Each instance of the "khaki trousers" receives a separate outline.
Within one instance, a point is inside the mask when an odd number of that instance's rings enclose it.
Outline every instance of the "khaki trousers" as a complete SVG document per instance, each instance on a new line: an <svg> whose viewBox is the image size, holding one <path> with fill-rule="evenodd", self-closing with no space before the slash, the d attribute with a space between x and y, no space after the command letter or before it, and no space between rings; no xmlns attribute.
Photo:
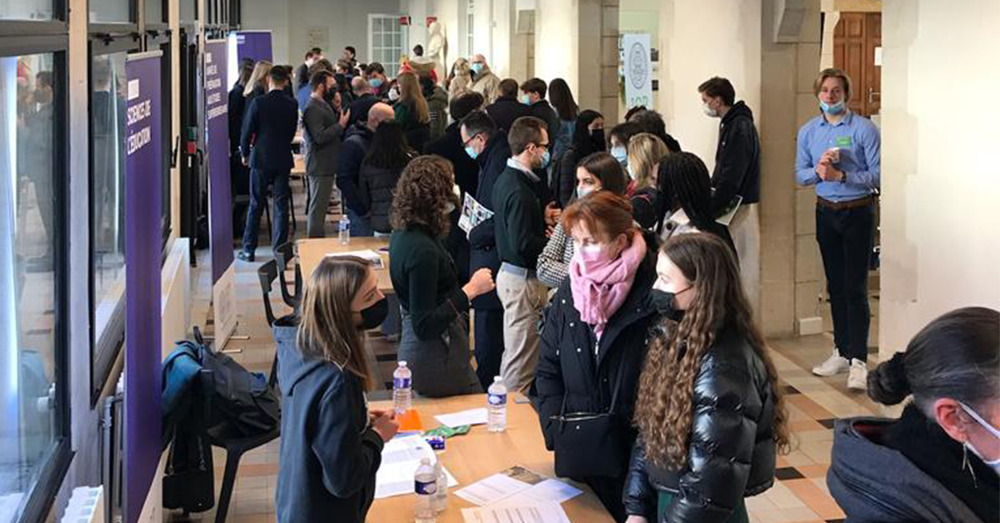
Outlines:
<svg viewBox="0 0 1000 523"><path fill-rule="evenodd" d="M541 312L546 302L546 287L534 276L520 276L501 270L496 277L496 285L499 298L503 306L504 348L500 373L509 392L518 392L527 393L535 374L540 350L540 342L538 324Z"/></svg>

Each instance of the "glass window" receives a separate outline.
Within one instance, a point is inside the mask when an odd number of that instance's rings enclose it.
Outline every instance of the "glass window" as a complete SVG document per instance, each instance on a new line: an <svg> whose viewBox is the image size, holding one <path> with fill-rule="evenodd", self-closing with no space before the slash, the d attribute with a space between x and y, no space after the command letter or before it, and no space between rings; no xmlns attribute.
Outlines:
<svg viewBox="0 0 1000 523"><path fill-rule="evenodd" d="M63 431L55 407L55 384L61 362L57 357L56 331L57 287L56 267L57 237L61 236L57 214L58 188L57 179L57 123L65 120L54 110L61 71L55 70L54 53L0 58L0 523L18 521L45 464L51 456Z"/></svg>
<svg viewBox="0 0 1000 523"><path fill-rule="evenodd" d="M165 22L164 12L163 8L164 4L163 0L145 0L144 7L145 23L150 24L161 24Z"/></svg>
<svg viewBox="0 0 1000 523"><path fill-rule="evenodd" d="M127 23L132 22L132 18L130 10L131 5L134 0L90 0L89 5L91 23Z"/></svg>
<svg viewBox="0 0 1000 523"><path fill-rule="evenodd" d="M53 17L53 0L0 0L0 20L51 20Z"/></svg>
<svg viewBox="0 0 1000 523"><path fill-rule="evenodd" d="M95 328L94 361L100 361L101 351L109 350L116 351L123 324L123 298L125 282L124 251L124 195L126 101L125 52L94 56L91 66L91 100L90 117L91 161L91 248L93 324Z"/></svg>
<svg viewBox="0 0 1000 523"><path fill-rule="evenodd" d="M192 22L196 20L196 0L180 0L180 22Z"/></svg>

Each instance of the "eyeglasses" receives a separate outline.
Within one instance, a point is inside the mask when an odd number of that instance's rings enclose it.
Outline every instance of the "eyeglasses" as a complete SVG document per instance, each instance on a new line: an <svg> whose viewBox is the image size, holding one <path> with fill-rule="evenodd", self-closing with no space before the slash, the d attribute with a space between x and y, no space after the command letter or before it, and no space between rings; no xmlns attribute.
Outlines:
<svg viewBox="0 0 1000 523"><path fill-rule="evenodd" d="M548 149L550 145L550 143L546 142L548 143L541 143L535 144L535 146L541 148Z"/></svg>
<svg viewBox="0 0 1000 523"><path fill-rule="evenodd" d="M463 147L468 147L470 143L478 137L483 133L477 133L471 137L463 143Z"/></svg>

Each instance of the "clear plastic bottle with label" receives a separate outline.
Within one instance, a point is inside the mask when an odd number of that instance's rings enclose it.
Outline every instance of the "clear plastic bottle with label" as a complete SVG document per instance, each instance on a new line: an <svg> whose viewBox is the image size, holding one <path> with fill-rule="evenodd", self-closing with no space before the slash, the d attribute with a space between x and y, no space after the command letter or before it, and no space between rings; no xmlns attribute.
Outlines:
<svg viewBox="0 0 1000 523"><path fill-rule="evenodd" d="M437 477L435 472L435 468L431 463L430 458L423 458L420 465L416 471L414 479L415 489L415 512L414 519L415 523L436 523L435 501L437 490Z"/></svg>
<svg viewBox="0 0 1000 523"><path fill-rule="evenodd" d="M410 410L412 402L412 372L407 366L407 361L399 361L397 368L393 374L393 397L394 409L397 414L404 414Z"/></svg>
<svg viewBox="0 0 1000 523"><path fill-rule="evenodd" d="M488 432L502 432L506 430L507 421L506 408L508 392L501 376L496 376L493 383L488 389Z"/></svg>

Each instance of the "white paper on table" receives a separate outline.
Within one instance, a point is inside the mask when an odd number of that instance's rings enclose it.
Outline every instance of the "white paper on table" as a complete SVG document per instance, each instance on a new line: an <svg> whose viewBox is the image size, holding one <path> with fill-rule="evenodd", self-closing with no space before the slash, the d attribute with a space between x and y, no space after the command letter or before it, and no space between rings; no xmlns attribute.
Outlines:
<svg viewBox="0 0 1000 523"><path fill-rule="evenodd" d="M560 504L552 502L535 502L535 503L518 506L484 507L462 509L462 515L465 523L507 523L511 522L526 523L571 523Z"/></svg>
<svg viewBox="0 0 1000 523"><path fill-rule="evenodd" d="M327 257L337 257L352 256L361 258L371 262L375 269L384 269L384 264L381 255L370 249L365 250L343 252L329 253L328 252Z"/></svg>
<svg viewBox="0 0 1000 523"><path fill-rule="evenodd" d="M573 498L583 493L582 491L564 482L554 479L546 479L546 480L526 490L515 497L525 496L540 501L548 501L557 503L561 503Z"/></svg>
<svg viewBox="0 0 1000 523"><path fill-rule="evenodd" d="M411 494L414 490L414 475L421 462L421 458L429 458L433 464L437 461L437 457L432 449L422 436L399 436L387 442L382 451L382 461L376 475L376 485L375 498L379 499L404 494ZM449 487L458 486L457 480L445 467L444 471L447 478Z"/></svg>
<svg viewBox="0 0 1000 523"><path fill-rule="evenodd" d="M498 473L483 479L455 492L456 495L473 503L482 506L490 505L531 487L529 484L512 478L502 473Z"/></svg>
<svg viewBox="0 0 1000 523"><path fill-rule="evenodd" d="M476 408L459 412L435 416L435 419L443 425L450 427L456 427L466 425L475 425L486 424L488 416L486 408Z"/></svg>

